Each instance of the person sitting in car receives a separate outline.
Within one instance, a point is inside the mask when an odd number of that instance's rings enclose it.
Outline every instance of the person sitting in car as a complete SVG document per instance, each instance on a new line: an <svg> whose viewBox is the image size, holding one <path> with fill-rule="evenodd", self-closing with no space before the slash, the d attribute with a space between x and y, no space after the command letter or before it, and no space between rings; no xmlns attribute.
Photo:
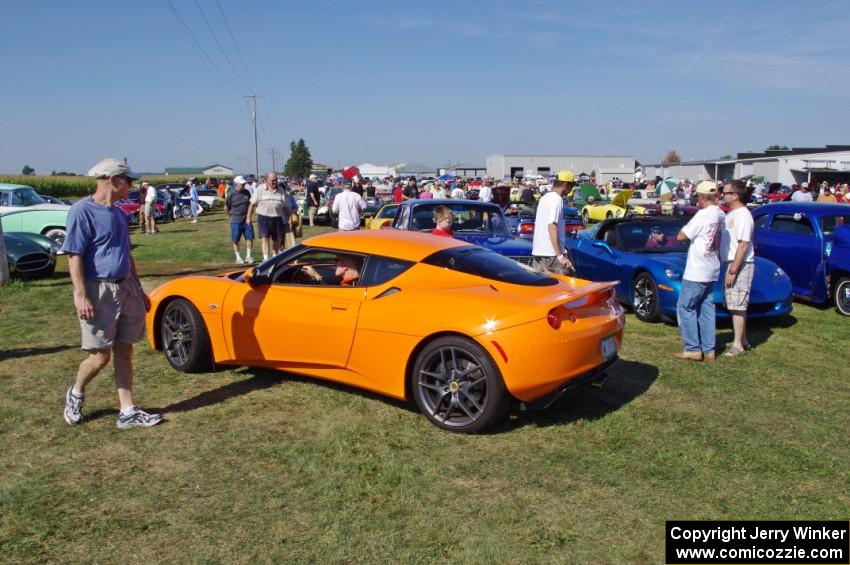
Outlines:
<svg viewBox="0 0 850 565"><path fill-rule="evenodd" d="M650 233L649 237L645 243L645 247L650 248L671 246L672 245L677 245L675 240L666 236L658 226L653 226Z"/></svg>
<svg viewBox="0 0 850 565"><path fill-rule="evenodd" d="M351 286L356 286L359 280L362 263L361 259L355 257L344 255L337 256L333 278L325 278L312 266L303 266L301 271L317 284L328 285Z"/></svg>

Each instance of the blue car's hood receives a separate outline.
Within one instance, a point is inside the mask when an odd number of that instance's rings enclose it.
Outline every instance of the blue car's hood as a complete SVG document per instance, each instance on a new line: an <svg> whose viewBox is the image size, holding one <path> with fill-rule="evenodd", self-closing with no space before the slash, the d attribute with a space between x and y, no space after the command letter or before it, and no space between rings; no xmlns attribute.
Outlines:
<svg viewBox="0 0 850 565"><path fill-rule="evenodd" d="M502 236L498 236L489 233L455 232L454 235L456 239L463 241L494 251L503 255L518 256L531 256L532 246L531 242L523 239Z"/></svg>

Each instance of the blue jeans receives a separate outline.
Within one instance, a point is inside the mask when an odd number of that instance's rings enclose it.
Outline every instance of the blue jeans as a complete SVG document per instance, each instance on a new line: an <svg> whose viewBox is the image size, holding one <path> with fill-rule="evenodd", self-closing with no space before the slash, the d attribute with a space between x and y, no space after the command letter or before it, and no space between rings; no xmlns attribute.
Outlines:
<svg viewBox="0 0 850 565"><path fill-rule="evenodd" d="M695 352L712 353L715 348L715 306L712 294L716 282L698 282L683 280L677 303L677 320L684 342L684 351L689 352Z"/></svg>

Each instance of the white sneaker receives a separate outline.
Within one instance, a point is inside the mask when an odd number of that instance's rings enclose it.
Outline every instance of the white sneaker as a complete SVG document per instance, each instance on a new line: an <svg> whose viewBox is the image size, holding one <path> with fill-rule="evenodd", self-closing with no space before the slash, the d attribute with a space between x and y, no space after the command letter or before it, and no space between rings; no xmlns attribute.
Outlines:
<svg viewBox="0 0 850 565"><path fill-rule="evenodd" d="M241 256L237 254L236 257L235 261L237 264L241 264L244 262Z"/></svg>
<svg viewBox="0 0 850 565"><path fill-rule="evenodd" d="M251 255L247 255L245 258L244 263L249 264L253 263L254 261Z"/></svg>

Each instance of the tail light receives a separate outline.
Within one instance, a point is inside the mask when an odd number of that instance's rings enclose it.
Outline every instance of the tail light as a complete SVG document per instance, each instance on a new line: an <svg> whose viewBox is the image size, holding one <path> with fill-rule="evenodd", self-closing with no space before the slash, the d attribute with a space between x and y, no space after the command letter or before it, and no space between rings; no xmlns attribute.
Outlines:
<svg viewBox="0 0 850 565"><path fill-rule="evenodd" d="M550 310L547 316L547 321L552 328L556 330L560 328L562 321L558 311L560 309L557 307Z"/></svg>
<svg viewBox="0 0 850 565"><path fill-rule="evenodd" d="M519 234L533 234L534 232L534 224L532 223L527 223L523 224L519 224Z"/></svg>

